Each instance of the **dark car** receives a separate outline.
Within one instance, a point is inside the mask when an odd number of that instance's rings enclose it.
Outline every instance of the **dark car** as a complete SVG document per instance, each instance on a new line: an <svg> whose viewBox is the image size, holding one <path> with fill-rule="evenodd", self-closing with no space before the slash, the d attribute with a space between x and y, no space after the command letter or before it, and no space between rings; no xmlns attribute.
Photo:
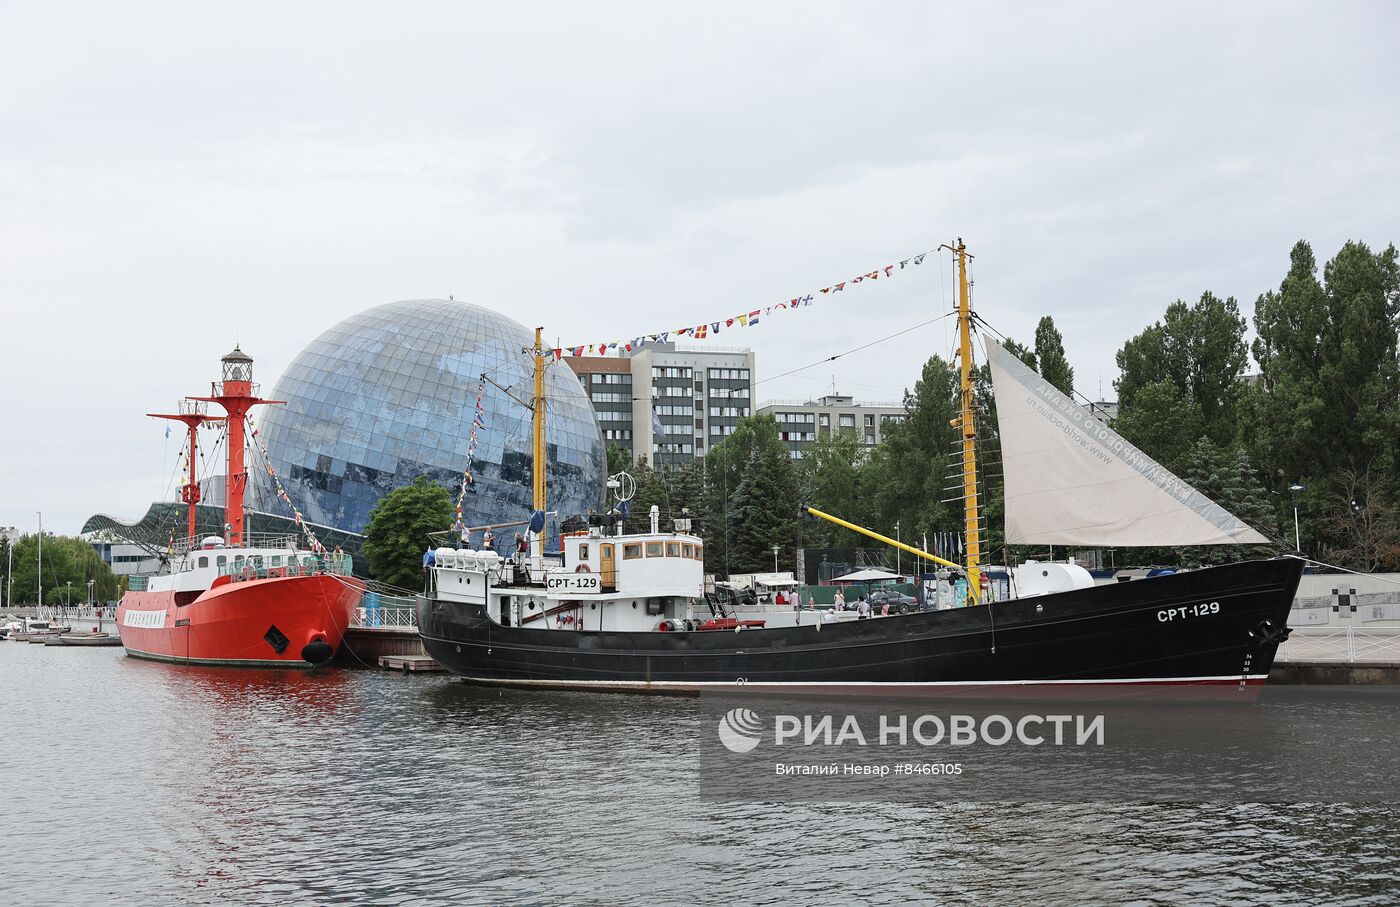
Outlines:
<svg viewBox="0 0 1400 907"><path fill-rule="evenodd" d="M879 613L884 605L888 602L890 614L906 614L919 609L919 605L917 599L899 592L881 590L870 594L867 599L871 605L873 612Z"/></svg>

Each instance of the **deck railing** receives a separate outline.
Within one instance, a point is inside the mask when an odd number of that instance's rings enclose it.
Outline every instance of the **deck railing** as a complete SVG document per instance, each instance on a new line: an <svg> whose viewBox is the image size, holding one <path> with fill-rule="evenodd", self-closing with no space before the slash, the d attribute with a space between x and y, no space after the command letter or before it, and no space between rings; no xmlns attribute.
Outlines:
<svg viewBox="0 0 1400 907"><path fill-rule="evenodd" d="M350 626L354 628L367 629L417 629L417 617L415 601L412 597L388 595L383 593L369 592L364 595L352 618Z"/></svg>
<svg viewBox="0 0 1400 907"><path fill-rule="evenodd" d="M353 562L348 554L328 554L295 556L287 555L284 563L273 563L269 557L259 556L245 559L239 558L218 568L218 576L230 576L234 582L271 578L320 575L325 574L347 576L352 574Z"/></svg>

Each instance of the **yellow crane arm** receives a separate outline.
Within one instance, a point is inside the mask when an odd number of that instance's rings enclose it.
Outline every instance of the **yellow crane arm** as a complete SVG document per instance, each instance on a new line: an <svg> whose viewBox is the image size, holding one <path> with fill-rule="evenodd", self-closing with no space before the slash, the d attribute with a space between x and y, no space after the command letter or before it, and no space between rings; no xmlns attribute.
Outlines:
<svg viewBox="0 0 1400 907"><path fill-rule="evenodd" d="M870 530L810 507L805 507L806 511L814 516L851 530L944 566L960 570L966 570L963 566Z"/></svg>

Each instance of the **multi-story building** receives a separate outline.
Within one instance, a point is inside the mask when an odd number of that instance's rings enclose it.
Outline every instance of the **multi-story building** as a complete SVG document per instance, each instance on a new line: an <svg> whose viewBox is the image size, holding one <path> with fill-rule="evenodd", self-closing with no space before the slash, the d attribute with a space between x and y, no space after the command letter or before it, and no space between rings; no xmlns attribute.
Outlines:
<svg viewBox="0 0 1400 907"><path fill-rule="evenodd" d="M605 445L616 446L626 453L629 463L635 459L634 442L634 384L631 360L623 358L587 357L567 360L583 385L595 412Z"/></svg>
<svg viewBox="0 0 1400 907"><path fill-rule="evenodd" d="M907 415L903 404L883 402L856 402L852 396L831 394L814 401L767 401L757 411L773 416L791 457L798 460L817 439L830 437L833 432L849 431L857 435L865 446L874 446L881 443L886 425L904 421Z"/></svg>
<svg viewBox="0 0 1400 907"><path fill-rule="evenodd" d="M628 451L630 459L645 456L657 468L677 467L704 457L707 450L733 432L739 419L751 414L755 355L749 350L708 346L685 347L670 342L647 345L622 358L575 357L566 360L588 390L606 440ZM630 419L625 420L617 407L630 402ZM627 434L609 437L609 429Z"/></svg>

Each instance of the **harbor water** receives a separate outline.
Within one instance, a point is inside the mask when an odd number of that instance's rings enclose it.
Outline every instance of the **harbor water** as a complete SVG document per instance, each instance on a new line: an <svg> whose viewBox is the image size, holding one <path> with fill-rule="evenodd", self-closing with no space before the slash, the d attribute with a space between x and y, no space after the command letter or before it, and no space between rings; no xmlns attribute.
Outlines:
<svg viewBox="0 0 1400 907"><path fill-rule="evenodd" d="M1395 903L1400 894L1400 807L1375 805L1299 804L957 804L718 802L702 796L694 766L699 703L681 698L514 691L475 687L439 675L411 677L368 670L280 671L186 668L127 659L121 649L67 649L2 642L0 648L5 764L0 830L4 845L3 902L18 904L415 904L1056 903Z"/></svg>

